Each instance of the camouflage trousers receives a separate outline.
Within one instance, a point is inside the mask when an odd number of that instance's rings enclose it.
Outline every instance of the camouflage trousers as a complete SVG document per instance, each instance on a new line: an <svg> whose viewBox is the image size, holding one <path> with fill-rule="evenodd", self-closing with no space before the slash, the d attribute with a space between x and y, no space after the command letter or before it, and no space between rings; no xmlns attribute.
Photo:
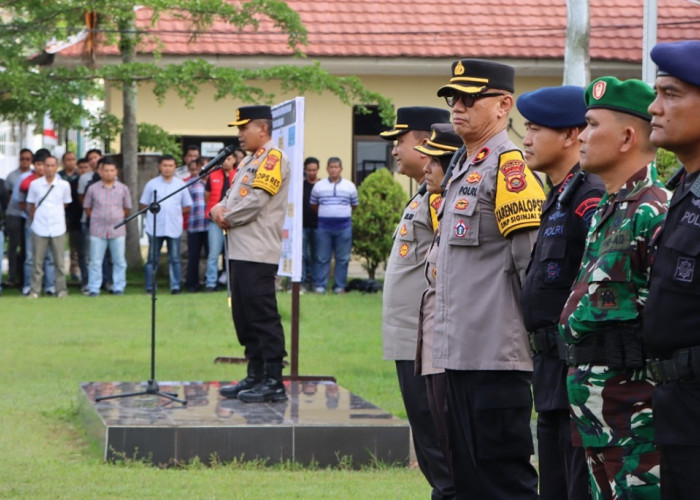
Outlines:
<svg viewBox="0 0 700 500"><path fill-rule="evenodd" d="M594 500L651 500L660 498L660 455L653 443L646 443L628 447L586 448L586 457L590 475L592 496Z"/></svg>

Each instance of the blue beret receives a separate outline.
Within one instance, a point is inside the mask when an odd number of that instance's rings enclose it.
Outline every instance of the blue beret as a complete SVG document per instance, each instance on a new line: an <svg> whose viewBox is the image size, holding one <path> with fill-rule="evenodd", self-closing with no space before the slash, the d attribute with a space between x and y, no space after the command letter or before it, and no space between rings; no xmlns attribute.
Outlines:
<svg viewBox="0 0 700 500"><path fill-rule="evenodd" d="M576 86L560 86L558 87L544 87L534 91L522 94L517 100L516 105L518 110L526 120L535 124L554 129L578 126L586 123L585 115L587 111L584 95L584 88Z"/></svg>
<svg viewBox="0 0 700 500"><path fill-rule="evenodd" d="M700 87L700 40L689 40L687 41L671 42L659 43L652 49L650 54L651 58L658 68L658 75L663 76L670 75L692 85Z"/></svg>

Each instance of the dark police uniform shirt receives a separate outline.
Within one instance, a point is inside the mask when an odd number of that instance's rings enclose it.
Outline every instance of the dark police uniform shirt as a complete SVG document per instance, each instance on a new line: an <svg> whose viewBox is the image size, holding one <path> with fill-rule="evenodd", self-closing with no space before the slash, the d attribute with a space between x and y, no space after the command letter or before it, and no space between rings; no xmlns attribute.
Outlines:
<svg viewBox="0 0 700 500"><path fill-rule="evenodd" d="M591 220L605 189L601 179L594 175L587 175L582 183L563 205L559 203L559 196L573 176L581 169L577 164L561 184L551 187L542 210L541 223L522 291L521 300L524 324L528 331L557 325L562 310L570 292L570 288L578 272ZM568 409L569 405L565 380L567 371L566 363L554 355L539 353L533 356L534 369L533 378L533 387L535 407L537 411Z"/></svg>
<svg viewBox="0 0 700 500"><path fill-rule="evenodd" d="M661 232L657 239L657 250L652 270L644 320L644 340L650 355L664 359L671 357L675 350L700 345L700 315L697 310L700 305L700 177L697 172L686 176L674 194ZM657 443L700 446L700 428L697 417L700 413L700 381L687 382L671 382L657 386L653 395Z"/></svg>

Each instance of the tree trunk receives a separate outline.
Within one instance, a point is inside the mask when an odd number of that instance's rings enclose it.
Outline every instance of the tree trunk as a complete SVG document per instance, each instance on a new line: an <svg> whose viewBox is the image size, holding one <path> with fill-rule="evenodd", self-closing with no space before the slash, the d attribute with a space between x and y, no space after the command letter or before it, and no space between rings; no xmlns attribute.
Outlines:
<svg viewBox="0 0 700 500"><path fill-rule="evenodd" d="M124 179L131 193L132 203L132 213L138 210L138 202L140 195L138 191L138 142L136 113L137 105L137 86L135 81L123 83L123 127L121 145ZM129 222L127 229L126 258L128 267L132 269L142 268L143 263L139 241L139 228L136 220ZM120 28L122 35L120 46L121 56L124 63L134 62L136 50L135 25L132 19L124 22Z"/></svg>
<svg viewBox="0 0 700 500"><path fill-rule="evenodd" d="M590 81L590 15L589 0L567 0L567 31L564 62L564 70L563 85L571 85L586 86Z"/></svg>

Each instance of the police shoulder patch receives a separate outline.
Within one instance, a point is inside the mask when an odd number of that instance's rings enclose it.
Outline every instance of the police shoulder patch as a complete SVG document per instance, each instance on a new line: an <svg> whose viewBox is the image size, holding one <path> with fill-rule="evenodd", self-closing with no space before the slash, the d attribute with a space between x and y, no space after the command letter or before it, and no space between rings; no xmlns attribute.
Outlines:
<svg viewBox="0 0 700 500"><path fill-rule="evenodd" d="M442 203L442 196L439 194L430 194L429 199L430 213L433 231L437 231L439 221L438 220L438 214L440 207Z"/></svg>
<svg viewBox="0 0 700 500"><path fill-rule="evenodd" d="M281 164L282 152L276 149L271 149L263 160L261 168L258 168L252 184L253 188L261 189L273 196L279 191L282 183L282 173Z"/></svg>
<svg viewBox="0 0 700 500"><path fill-rule="evenodd" d="M522 154L519 150L512 150L500 154L496 189L495 214L501 234L505 237L517 229L534 228L539 227L542 205L545 199L545 195L540 183L524 161Z"/></svg>

